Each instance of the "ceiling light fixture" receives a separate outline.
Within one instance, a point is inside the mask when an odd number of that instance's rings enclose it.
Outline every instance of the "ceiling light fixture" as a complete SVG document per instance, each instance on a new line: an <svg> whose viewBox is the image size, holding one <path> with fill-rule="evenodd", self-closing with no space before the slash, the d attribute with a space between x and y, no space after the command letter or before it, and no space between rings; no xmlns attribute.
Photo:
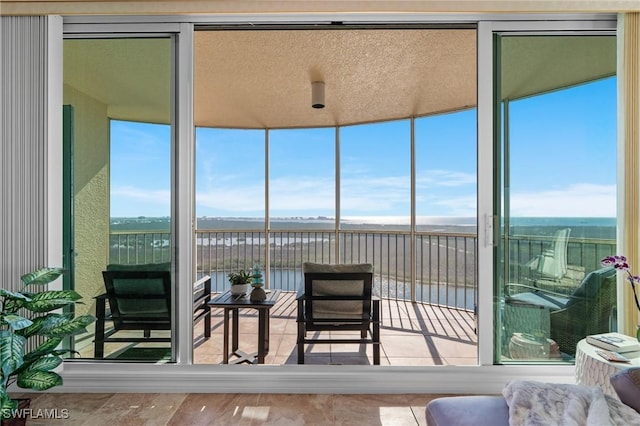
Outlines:
<svg viewBox="0 0 640 426"><path fill-rule="evenodd" d="M324 82L320 81L312 82L312 107L318 109L325 108L325 86Z"/></svg>

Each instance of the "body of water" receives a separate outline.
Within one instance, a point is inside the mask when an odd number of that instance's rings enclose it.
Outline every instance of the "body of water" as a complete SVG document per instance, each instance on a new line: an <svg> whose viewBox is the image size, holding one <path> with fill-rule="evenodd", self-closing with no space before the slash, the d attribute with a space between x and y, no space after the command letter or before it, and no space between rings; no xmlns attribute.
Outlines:
<svg viewBox="0 0 640 426"><path fill-rule="evenodd" d="M416 293L418 301L455 307L470 310L474 310L475 300L475 289L467 286L455 286L443 284L419 284ZM297 291L298 287L303 284L302 272L296 269L272 268L270 272L269 288L287 291ZM393 280L382 277L374 276L374 289L376 293L391 298L410 299L410 283ZM221 292L230 288L226 272L211 272L212 284L212 291Z"/></svg>
<svg viewBox="0 0 640 426"><path fill-rule="evenodd" d="M556 229L568 227L572 229L572 236L579 236L587 238L615 238L616 218L610 217L513 217L509 219L510 233L525 232L529 234L535 231L547 230L550 234ZM416 222L419 231L475 232L477 223L476 217L417 217ZM264 229L264 220L260 218L210 217L199 217L197 221L197 229L202 231L213 230L259 230ZM169 217L150 218L145 216L137 218L111 218L111 232L156 231L169 231L171 221ZM271 218L271 230L277 231L303 229L307 230L312 229L323 230L334 229L334 219L325 217L314 217ZM344 229L353 229L387 230L391 227L402 227L409 222L407 217L386 216L384 217L359 217L343 218L341 225Z"/></svg>

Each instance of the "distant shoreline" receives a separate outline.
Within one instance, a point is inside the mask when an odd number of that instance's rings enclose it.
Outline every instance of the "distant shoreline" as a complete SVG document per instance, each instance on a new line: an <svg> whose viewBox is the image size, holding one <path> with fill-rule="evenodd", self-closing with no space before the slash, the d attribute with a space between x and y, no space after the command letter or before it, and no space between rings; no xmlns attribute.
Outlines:
<svg viewBox="0 0 640 426"><path fill-rule="evenodd" d="M549 235L561 228L571 228L571 238L616 239L616 218L566 217L510 217L510 235ZM476 217L422 217L417 220L417 230L426 232L459 233L477 234ZM130 218L117 217L111 218L110 227L112 232L137 232L141 231L168 232L170 228L170 217L144 217ZM197 229L202 230L220 230L239 231L249 229L264 229L264 220L255 218L221 217L205 217L197 217ZM316 217L291 217L271 219L271 230L274 232L299 229L325 231L334 230L334 219L322 216ZM342 220L341 230L377 230L407 232L410 225L401 223L397 217L370 217L368 218L347 218Z"/></svg>

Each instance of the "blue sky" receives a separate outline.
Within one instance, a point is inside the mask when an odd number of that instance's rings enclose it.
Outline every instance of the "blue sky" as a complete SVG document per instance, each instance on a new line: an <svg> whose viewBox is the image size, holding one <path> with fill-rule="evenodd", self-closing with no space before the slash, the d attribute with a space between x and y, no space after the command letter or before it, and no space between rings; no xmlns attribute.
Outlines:
<svg viewBox="0 0 640 426"><path fill-rule="evenodd" d="M609 79L510 103L511 174L509 190L512 216L615 217L615 197L616 79ZM410 132L408 119L390 122L342 127L340 135L342 217L379 217L408 219L410 186ZM416 120L416 196L418 216L476 216L476 113L474 109ZM264 215L264 131L258 130L197 129L196 206L198 216L224 216L259 217ZM269 134L270 217L334 216L335 163L334 128L273 130ZM111 129L111 217L168 216L170 200L170 131L169 126L113 121Z"/></svg>

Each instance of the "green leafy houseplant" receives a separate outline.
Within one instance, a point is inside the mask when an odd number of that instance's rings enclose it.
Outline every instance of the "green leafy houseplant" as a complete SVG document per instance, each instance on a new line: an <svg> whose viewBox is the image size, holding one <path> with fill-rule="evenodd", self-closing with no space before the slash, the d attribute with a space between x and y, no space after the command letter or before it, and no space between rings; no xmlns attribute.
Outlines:
<svg viewBox="0 0 640 426"><path fill-rule="evenodd" d="M235 285L240 285L247 284L251 283L251 282L253 275L246 272L242 269L239 272L235 273L233 272L228 274L229 281L232 286Z"/></svg>
<svg viewBox="0 0 640 426"><path fill-rule="evenodd" d="M61 355L72 352L68 349L63 349L59 347L64 338L85 332L88 325L96 320L92 315L85 315L75 318L73 313L62 313L52 312L79 302L81 296L73 290L48 290L37 292L22 291L17 293L0 288L0 417L4 419L11 418L18 406L18 401L10 398L7 391L9 386L15 383L19 388L38 390L45 390L63 383L62 377L53 370L63 362ZM21 281L24 286L35 285L46 285L58 278L65 271L61 268L43 268L22 276ZM44 338L43 342L27 353L27 342L38 336ZM28 314L28 319L20 315L20 309L24 309Z"/></svg>
<svg viewBox="0 0 640 426"><path fill-rule="evenodd" d="M237 297L246 294L248 287L248 285L251 281L252 276L247 272L242 269L237 272L232 272L228 274L229 281L231 286L230 290L232 297Z"/></svg>

